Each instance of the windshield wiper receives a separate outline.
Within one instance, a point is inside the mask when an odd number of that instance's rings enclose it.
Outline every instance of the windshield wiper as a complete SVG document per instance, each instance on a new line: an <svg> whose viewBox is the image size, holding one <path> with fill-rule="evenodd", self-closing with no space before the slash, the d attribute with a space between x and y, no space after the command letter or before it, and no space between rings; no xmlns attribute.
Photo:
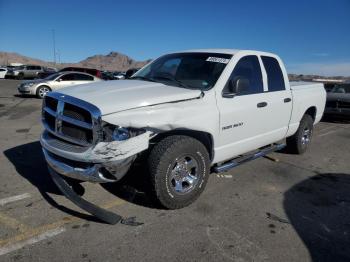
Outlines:
<svg viewBox="0 0 350 262"><path fill-rule="evenodd" d="M147 81L155 82L153 79L142 76L135 76L128 79L137 79Z"/></svg>
<svg viewBox="0 0 350 262"><path fill-rule="evenodd" d="M191 87L176 79L176 78L164 76L155 76L154 78L162 79L167 80L169 80L176 83L180 86L188 89L194 89L192 88Z"/></svg>

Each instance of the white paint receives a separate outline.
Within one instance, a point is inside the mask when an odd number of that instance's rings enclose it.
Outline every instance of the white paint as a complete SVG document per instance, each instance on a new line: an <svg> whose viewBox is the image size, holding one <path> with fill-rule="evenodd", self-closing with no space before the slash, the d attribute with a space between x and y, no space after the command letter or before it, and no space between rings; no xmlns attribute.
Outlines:
<svg viewBox="0 0 350 262"><path fill-rule="evenodd" d="M3 255L7 254L14 251L22 248L28 245L31 245L38 242L55 236L65 231L65 228L61 227L59 228L53 229L45 232L37 236L26 240L20 241L16 243L5 246L0 248L0 256Z"/></svg>
<svg viewBox="0 0 350 262"><path fill-rule="evenodd" d="M25 199L30 197L32 196L28 193L24 193L24 194L14 196L6 198L0 199L0 206L3 206L9 203Z"/></svg>

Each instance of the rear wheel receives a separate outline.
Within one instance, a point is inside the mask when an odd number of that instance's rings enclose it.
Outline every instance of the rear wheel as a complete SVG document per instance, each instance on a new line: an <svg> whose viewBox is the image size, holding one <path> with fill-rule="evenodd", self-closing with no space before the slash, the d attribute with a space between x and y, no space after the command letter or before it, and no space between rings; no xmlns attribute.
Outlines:
<svg viewBox="0 0 350 262"><path fill-rule="evenodd" d="M47 93L51 91L51 89L47 86L41 86L37 89L36 93L37 97L41 99L44 98Z"/></svg>
<svg viewBox="0 0 350 262"><path fill-rule="evenodd" d="M313 120L311 116L309 115L304 115L300 122L299 128L298 129L296 133L292 136L287 138L287 148L288 152L296 154L302 154L306 151L309 146L311 142L313 131Z"/></svg>
<svg viewBox="0 0 350 262"><path fill-rule="evenodd" d="M196 139L185 136L170 136L160 141L152 150L149 157L148 162L154 196L163 207L170 209L178 209L189 205L196 200L203 191L208 180L210 164L209 155L204 145Z"/></svg>
<svg viewBox="0 0 350 262"><path fill-rule="evenodd" d="M24 74L23 73L19 73L17 77L18 80L20 80L24 79Z"/></svg>

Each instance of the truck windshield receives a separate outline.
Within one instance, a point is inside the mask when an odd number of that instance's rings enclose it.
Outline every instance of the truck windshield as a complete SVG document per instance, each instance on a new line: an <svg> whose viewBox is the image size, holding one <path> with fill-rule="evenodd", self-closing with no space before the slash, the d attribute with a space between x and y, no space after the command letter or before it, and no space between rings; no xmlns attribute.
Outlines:
<svg viewBox="0 0 350 262"><path fill-rule="evenodd" d="M212 53L177 53L163 56L157 59L133 75L130 79L137 79L149 81L159 82L170 85L193 89L208 90L214 86L226 66L232 57L230 54Z"/></svg>

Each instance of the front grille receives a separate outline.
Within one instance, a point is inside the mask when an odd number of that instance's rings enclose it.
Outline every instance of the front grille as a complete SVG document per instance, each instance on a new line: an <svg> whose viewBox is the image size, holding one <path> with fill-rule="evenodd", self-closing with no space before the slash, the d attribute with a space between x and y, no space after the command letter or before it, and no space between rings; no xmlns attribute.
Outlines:
<svg viewBox="0 0 350 262"><path fill-rule="evenodd" d="M350 108L350 102L340 101L327 101L326 103L326 107L331 108Z"/></svg>
<svg viewBox="0 0 350 262"><path fill-rule="evenodd" d="M350 108L350 102L339 101L338 103L338 107L341 108Z"/></svg>
<svg viewBox="0 0 350 262"><path fill-rule="evenodd" d="M64 108L63 115L77 120L89 123L92 121L90 112L84 109L68 103L66 103Z"/></svg>
<svg viewBox="0 0 350 262"><path fill-rule="evenodd" d="M326 107L331 108L337 108L337 102L335 101L327 101L326 103Z"/></svg>
<svg viewBox="0 0 350 262"><path fill-rule="evenodd" d="M44 118L46 123L49 127L50 129L54 131L55 129L55 124L56 118L48 113L49 112L44 112Z"/></svg>
<svg viewBox="0 0 350 262"><path fill-rule="evenodd" d="M45 99L45 106L49 108L54 111L58 110L57 109L58 101L55 99L47 96Z"/></svg>
<svg viewBox="0 0 350 262"><path fill-rule="evenodd" d="M92 130L87 129L71 124L66 122L62 122L62 134L72 139L76 139L80 141L82 141L86 143L92 143Z"/></svg>
<svg viewBox="0 0 350 262"><path fill-rule="evenodd" d="M46 129L57 137L73 144L86 147L97 141L100 128L100 111L94 106L88 103L72 97L53 92L50 92L45 98L43 105L43 122Z"/></svg>

